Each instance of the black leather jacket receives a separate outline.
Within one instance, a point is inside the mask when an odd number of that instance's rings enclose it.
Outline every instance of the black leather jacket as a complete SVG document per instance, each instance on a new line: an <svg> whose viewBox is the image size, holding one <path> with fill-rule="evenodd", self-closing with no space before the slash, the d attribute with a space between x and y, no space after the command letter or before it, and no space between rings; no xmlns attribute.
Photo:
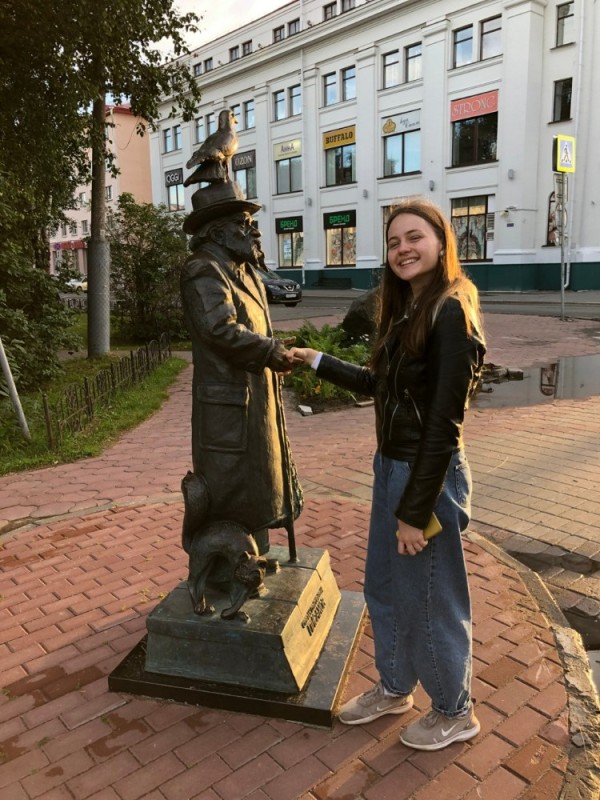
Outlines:
<svg viewBox="0 0 600 800"><path fill-rule="evenodd" d="M467 335L464 313L457 299L448 297L438 313L422 355L409 358L400 347L393 352L386 346L387 356L377 374L366 367L359 367L323 353L316 375L354 392L375 398L377 445L382 454L392 459L411 462L412 466L411 478L397 507L396 516L406 523L422 529L427 525L441 489L452 454L462 447L462 431L465 408L481 373L485 348L482 338L474 331Z"/></svg>

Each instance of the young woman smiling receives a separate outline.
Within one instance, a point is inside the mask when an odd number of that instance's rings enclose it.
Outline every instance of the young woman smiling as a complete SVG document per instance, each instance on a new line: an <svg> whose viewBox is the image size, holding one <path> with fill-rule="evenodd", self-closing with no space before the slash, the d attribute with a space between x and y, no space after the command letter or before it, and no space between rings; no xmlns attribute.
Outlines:
<svg viewBox="0 0 600 800"><path fill-rule="evenodd" d="M375 398L377 449L374 458L374 480L364 590L373 629L376 665L380 679L373 689L347 702L337 713L341 722L352 725L367 723L386 714L403 714L413 706L412 695L419 681L432 700L432 710L402 731L400 742L417 749L436 750L477 735L480 727L471 704L472 651L470 598L461 535L469 523L471 478L463 448L462 431L465 409L479 379L485 350L477 291L460 266L453 230L440 208L419 197L402 201L391 213L386 227L387 259L380 288L376 339L369 367L359 367L307 348L291 348L290 361L310 364L321 377L346 388ZM442 530L431 539L424 536L434 513Z"/></svg>

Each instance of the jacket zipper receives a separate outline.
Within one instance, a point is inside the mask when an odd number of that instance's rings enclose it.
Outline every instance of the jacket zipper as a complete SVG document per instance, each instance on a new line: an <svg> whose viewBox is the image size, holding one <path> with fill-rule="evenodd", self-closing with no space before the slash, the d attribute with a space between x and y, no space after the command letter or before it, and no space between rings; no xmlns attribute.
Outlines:
<svg viewBox="0 0 600 800"><path fill-rule="evenodd" d="M389 422L388 431L388 441L392 441L392 426L394 417L399 405L399 401L397 401L392 412ZM405 352L402 352L395 368L394 381L393 385L396 386L396 383L400 366L405 356ZM391 365L391 361L388 354L388 366L386 376L388 378ZM386 409L389 400L390 394L389 389L386 401ZM387 344L386 346L386 353L387 351Z"/></svg>

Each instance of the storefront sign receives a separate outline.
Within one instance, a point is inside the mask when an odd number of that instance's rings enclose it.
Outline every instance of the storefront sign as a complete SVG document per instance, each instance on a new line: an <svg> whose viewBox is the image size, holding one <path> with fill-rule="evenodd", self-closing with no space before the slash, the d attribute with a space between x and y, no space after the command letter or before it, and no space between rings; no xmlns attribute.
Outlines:
<svg viewBox="0 0 600 800"><path fill-rule="evenodd" d="M355 126L348 126L348 127L335 130L323 134L323 147L325 150L344 145L352 144L356 142L355 133Z"/></svg>
<svg viewBox="0 0 600 800"><path fill-rule="evenodd" d="M183 183L183 168L171 170L165 173L165 186L169 187L169 186L181 184Z"/></svg>
<svg viewBox="0 0 600 800"><path fill-rule="evenodd" d="M382 127L382 132L386 135L420 129L420 110L415 111L393 116L386 119Z"/></svg>
<svg viewBox="0 0 600 800"><path fill-rule="evenodd" d="M274 156L274 160L277 161L289 158L300 156L302 152L302 144L300 139L296 139L281 143L273 146Z"/></svg>
<svg viewBox="0 0 600 800"><path fill-rule="evenodd" d="M451 102L451 122L480 116L498 111L498 89L482 94L468 97L457 100Z"/></svg>
<svg viewBox="0 0 600 800"><path fill-rule="evenodd" d="M84 240L73 240L64 242L56 243L55 242L54 249L67 250L86 249L87 245Z"/></svg>
<svg viewBox="0 0 600 800"><path fill-rule="evenodd" d="M293 217L276 219L275 222L276 233L279 234L290 232L303 232L303 219L300 215L296 217Z"/></svg>
<svg viewBox="0 0 600 800"><path fill-rule="evenodd" d="M324 214L324 229L356 227L356 210L349 210L345 211Z"/></svg>
<svg viewBox="0 0 600 800"><path fill-rule="evenodd" d="M241 153L234 154L232 158L232 169L235 171L252 168L256 167L256 154L255 150L252 150Z"/></svg>

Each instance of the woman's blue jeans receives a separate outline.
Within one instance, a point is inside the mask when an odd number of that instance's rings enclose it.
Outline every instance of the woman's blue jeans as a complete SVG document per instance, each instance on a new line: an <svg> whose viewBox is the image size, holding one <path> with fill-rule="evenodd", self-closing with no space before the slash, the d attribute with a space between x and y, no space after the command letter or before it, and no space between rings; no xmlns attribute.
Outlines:
<svg viewBox="0 0 600 800"><path fill-rule="evenodd" d="M471 705L470 689L472 668L471 612L467 574L460 533L466 529L470 516L471 475L464 451L453 454L435 510L444 530L429 541L425 549L415 556L397 554L397 519L394 514L409 478L411 467L409 463L390 459L377 452L374 459L374 486L365 575L364 591L374 634L376 666L384 687L394 694L410 694L419 682L431 698L433 709L450 717L458 715Z"/></svg>

